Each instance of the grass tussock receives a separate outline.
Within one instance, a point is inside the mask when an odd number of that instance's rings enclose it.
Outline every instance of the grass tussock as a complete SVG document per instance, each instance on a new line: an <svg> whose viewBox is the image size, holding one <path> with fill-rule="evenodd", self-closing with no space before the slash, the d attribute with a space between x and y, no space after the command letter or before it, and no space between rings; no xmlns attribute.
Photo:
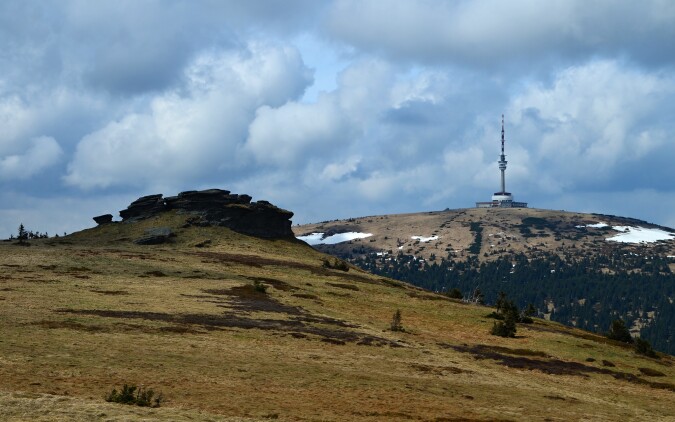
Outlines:
<svg viewBox="0 0 675 422"><path fill-rule="evenodd" d="M157 394L151 389L140 386L125 384L120 390L114 389L108 394L105 397L105 401L115 403L145 407L159 407L163 401L163 396L161 393Z"/></svg>

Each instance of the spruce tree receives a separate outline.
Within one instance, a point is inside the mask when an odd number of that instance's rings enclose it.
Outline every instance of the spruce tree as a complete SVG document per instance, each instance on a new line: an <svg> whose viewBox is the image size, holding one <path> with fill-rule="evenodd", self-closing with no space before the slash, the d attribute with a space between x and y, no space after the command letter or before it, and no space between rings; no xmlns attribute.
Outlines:
<svg viewBox="0 0 675 422"><path fill-rule="evenodd" d="M635 349L636 353L644 355L650 357L657 357L656 353L653 349L650 343L646 340L639 338L635 338Z"/></svg>
<svg viewBox="0 0 675 422"><path fill-rule="evenodd" d="M607 337L618 341L631 344L633 343L633 339L630 334L630 333L623 320L619 318L614 320L611 324L609 332L607 333Z"/></svg>
<svg viewBox="0 0 675 422"><path fill-rule="evenodd" d="M19 243L25 243L23 242L27 239L28 235L27 231L25 229L24 225L21 223L18 230L18 237Z"/></svg>

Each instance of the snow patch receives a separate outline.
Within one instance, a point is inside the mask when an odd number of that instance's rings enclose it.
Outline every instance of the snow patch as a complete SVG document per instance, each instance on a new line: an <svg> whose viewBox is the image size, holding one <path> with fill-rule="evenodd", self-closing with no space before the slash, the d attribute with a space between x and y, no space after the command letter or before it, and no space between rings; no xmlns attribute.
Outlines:
<svg viewBox="0 0 675 422"><path fill-rule="evenodd" d="M605 239L608 241L627 243L650 243L663 240L670 240L675 239L675 235L660 229L639 227L623 226L614 226L611 228L622 233L620 233L612 237Z"/></svg>
<svg viewBox="0 0 675 422"><path fill-rule="evenodd" d="M608 227L608 224L601 222L592 224L584 225L578 225L574 227L579 228L584 228L588 227L595 228L601 228Z"/></svg>
<svg viewBox="0 0 675 422"><path fill-rule="evenodd" d="M325 237L323 233L312 233L308 235L302 236L298 236L297 239L304 241L310 245L314 245L325 244L330 245L350 241L352 240L366 238L372 236L372 233L347 232L345 233L340 233Z"/></svg>
<svg viewBox="0 0 675 422"><path fill-rule="evenodd" d="M435 235L430 237L416 236L411 236L411 239L415 240L419 240L422 243L426 243L435 240L440 239L438 238L440 237Z"/></svg>
<svg viewBox="0 0 675 422"><path fill-rule="evenodd" d="M324 233L311 233L311 234L303 236L297 236L296 238L305 242L309 244L310 245L315 245L320 243L323 238Z"/></svg>
<svg viewBox="0 0 675 422"><path fill-rule="evenodd" d="M652 243L658 241L675 239L675 234L670 233L660 229L639 227L640 226L612 226L611 228L621 233L605 239L608 241L627 243ZM587 227L596 228L602 228L610 226L602 222L598 223L583 225L577 225L576 228L583 228Z"/></svg>

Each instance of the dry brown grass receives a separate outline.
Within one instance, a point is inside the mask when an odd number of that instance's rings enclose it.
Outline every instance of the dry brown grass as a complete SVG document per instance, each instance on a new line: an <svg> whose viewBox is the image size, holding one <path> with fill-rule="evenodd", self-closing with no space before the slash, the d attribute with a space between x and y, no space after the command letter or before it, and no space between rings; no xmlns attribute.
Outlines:
<svg viewBox="0 0 675 422"><path fill-rule="evenodd" d="M43 240L20 248L4 242L0 246L0 420L14 420L294 420L666 420L675 418L675 394L667 385L675 383L673 358L654 360L636 356L631 350L603 342L600 337L539 320L533 327L520 329L516 340L487 335L492 322L484 317L487 309L446 300L428 300L435 295L404 285L392 286L391 282L352 269L348 272L322 268L322 255L295 241L263 241L221 229L203 228L179 229L182 216L170 215L163 219L131 225L117 224L76 234L60 240ZM163 393L167 401L159 409L144 409L106 403L102 396L125 383L142 384ZM178 233L175 245L137 246L129 242L151 225L172 226ZM402 309L404 333L387 330L394 310ZM252 288L255 280L269 287L264 295ZM604 367L601 360L613 361L615 368ZM209 247L193 247L209 239ZM644 375L656 371L665 376Z"/></svg>

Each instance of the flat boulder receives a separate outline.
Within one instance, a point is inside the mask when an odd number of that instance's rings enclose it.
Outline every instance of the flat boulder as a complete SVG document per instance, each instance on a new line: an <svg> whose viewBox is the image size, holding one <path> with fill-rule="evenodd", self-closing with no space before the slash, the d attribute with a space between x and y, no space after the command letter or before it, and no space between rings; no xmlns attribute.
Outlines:
<svg viewBox="0 0 675 422"><path fill-rule="evenodd" d="M134 243L141 245L152 245L163 244L171 241L171 238L176 236L174 232L170 228L166 227L158 227L146 230L143 236L135 240L134 239Z"/></svg>
<svg viewBox="0 0 675 422"><path fill-rule="evenodd" d="M106 215L102 215L94 217L93 216L93 220L99 225L111 223L113 219L113 215L109 214L104 214Z"/></svg>
<svg viewBox="0 0 675 422"><path fill-rule="evenodd" d="M151 217L165 210L165 205L162 194L155 194L142 197L133 202L124 210L120 211L120 215L124 221L133 220L139 220Z"/></svg>

